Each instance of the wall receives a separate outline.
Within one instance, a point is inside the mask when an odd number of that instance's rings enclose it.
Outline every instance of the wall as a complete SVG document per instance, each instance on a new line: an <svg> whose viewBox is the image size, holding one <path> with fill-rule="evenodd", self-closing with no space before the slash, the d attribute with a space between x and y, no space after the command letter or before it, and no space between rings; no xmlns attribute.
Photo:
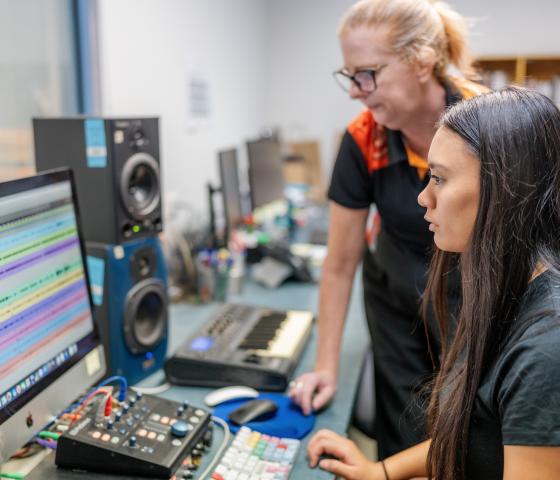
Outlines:
<svg viewBox="0 0 560 480"><path fill-rule="evenodd" d="M163 161L163 189L167 198L177 196L197 209L207 213L205 182L218 179L216 153L221 148L237 146L244 152L243 140L255 136L263 123L263 107L264 99L261 70L264 60L264 40L266 26L263 21L264 3L259 0L99 0L99 23L101 84L103 113L107 115L143 115L154 114L161 117L161 157ZM205 80L209 86L211 115L209 120L192 125L187 114L187 83L192 74Z"/></svg>
<svg viewBox="0 0 560 480"><path fill-rule="evenodd" d="M266 122L279 124L288 137L304 137L317 138L321 141L323 160L327 177L336 153L335 136L360 109L358 102L350 101L335 83L329 73L343 65L336 36L336 29L341 16L354 0L279 0L267 2L267 23L270 27L267 47L267 87L271 93L266 104ZM549 0L535 0L531 2L524 0L448 0L460 13L475 20L471 38L472 51L477 55L547 54L560 56L560 30L557 25L560 14L560 2Z"/></svg>
<svg viewBox="0 0 560 480"><path fill-rule="evenodd" d="M549 55L560 56L560 30L557 25L560 17L560 2L552 0L536 0L532 1L520 0L448 0L460 12L474 21L471 38L471 44L474 53L481 56L492 55Z"/></svg>
<svg viewBox="0 0 560 480"><path fill-rule="evenodd" d="M266 122L280 126L285 138L292 140L319 139L323 165L323 177L328 177L338 143L338 137L346 125L362 108L357 102L350 102L347 95L336 83L331 73L342 67L343 63L336 33L341 16L353 4L354 0L284 0L268 2L267 23L270 27L268 41L265 73L267 88L271 93L266 104Z"/></svg>
<svg viewBox="0 0 560 480"><path fill-rule="evenodd" d="M166 192L175 192L195 206L206 209L204 183L210 179L217 179L215 153L220 148L236 144L244 154L244 140L255 135L262 125L279 126L285 139L319 139L324 166L324 176L328 177L336 151L337 136L348 122L361 108L359 103L350 101L331 76L332 71L343 66L335 30L341 16L354 0L99 0L101 33L101 63L104 112L108 114L159 114L162 118L162 157L164 161L164 188ZM560 30L556 27L560 14L560 2L508 0L449 0L460 13L478 19L472 34L473 51L478 55L547 54L560 55ZM193 68L205 74L210 82L213 113L211 124L193 131L186 127L186 83L188 71Z"/></svg>

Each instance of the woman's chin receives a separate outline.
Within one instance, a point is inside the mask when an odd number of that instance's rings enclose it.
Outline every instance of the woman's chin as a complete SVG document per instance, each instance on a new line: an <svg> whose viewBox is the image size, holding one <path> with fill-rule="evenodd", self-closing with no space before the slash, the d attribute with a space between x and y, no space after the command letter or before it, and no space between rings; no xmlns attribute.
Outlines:
<svg viewBox="0 0 560 480"><path fill-rule="evenodd" d="M374 118L377 123L383 126L392 130L398 130L399 128L393 117L389 113L384 106L377 106L375 107L371 107L369 108L372 113Z"/></svg>
<svg viewBox="0 0 560 480"><path fill-rule="evenodd" d="M447 242L439 236L436 231L434 234L434 242L437 248L440 250L451 253L461 253L465 251L465 247L463 245L459 245L455 242Z"/></svg>

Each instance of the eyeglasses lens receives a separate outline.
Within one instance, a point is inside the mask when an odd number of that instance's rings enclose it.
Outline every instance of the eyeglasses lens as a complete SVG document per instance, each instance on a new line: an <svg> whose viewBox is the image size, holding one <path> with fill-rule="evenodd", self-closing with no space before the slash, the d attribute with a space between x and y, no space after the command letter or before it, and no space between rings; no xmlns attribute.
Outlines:
<svg viewBox="0 0 560 480"><path fill-rule="evenodd" d="M375 86L374 72L370 71L358 71L354 76L355 81L359 84L360 89L364 92L371 92L375 90L376 84Z"/></svg>
<svg viewBox="0 0 560 480"><path fill-rule="evenodd" d="M359 71L353 76L339 71L334 74L336 80L342 88L346 91L350 91L353 84L359 88L363 92L368 93L374 91L376 86L374 76L374 72L370 71Z"/></svg>
<svg viewBox="0 0 560 480"><path fill-rule="evenodd" d="M352 83L352 79L348 76L341 72L335 72L334 76L337 82L341 87L343 90L348 91L350 90Z"/></svg>

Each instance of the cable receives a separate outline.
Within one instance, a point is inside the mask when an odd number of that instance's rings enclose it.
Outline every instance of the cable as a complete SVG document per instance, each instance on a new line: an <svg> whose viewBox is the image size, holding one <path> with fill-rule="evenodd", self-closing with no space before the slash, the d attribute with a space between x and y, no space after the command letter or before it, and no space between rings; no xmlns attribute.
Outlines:
<svg viewBox="0 0 560 480"><path fill-rule="evenodd" d="M40 431L37 435L41 438L50 439L56 441L58 440L61 435L62 434L54 432L46 431Z"/></svg>
<svg viewBox="0 0 560 480"><path fill-rule="evenodd" d="M120 384L119 393L117 398L120 403L125 400L128 388L128 382L124 376L111 376L98 384L97 388L101 387L113 382L118 381Z"/></svg>
<svg viewBox="0 0 560 480"><path fill-rule="evenodd" d="M119 389L119 393L117 398L120 403L125 400L128 387L128 383L125 377L121 376L113 376L106 379L98 385L90 390L87 394L83 396L78 400L60 413L58 417L60 417L65 414L74 411L78 407L93 393L100 388L117 380L120 384Z"/></svg>
<svg viewBox="0 0 560 480"><path fill-rule="evenodd" d="M107 388L99 388L88 394L87 398L86 398L82 402L72 414L74 418L71 422L72 425L76 420L80 418L81 414L85 408L94 397L100 394L105 395L105 402L108 396L111 396L111 394L113 387L109 387Z"/></svg>
<svg viewBox="0 0 560 480"><path fill-rule="evenodd" d="M55 441L48 439L37 438L36 437L35 442L39 445L46 448L53 449L53 450L57 448L57 444Z"/></svg>
<svg viewBox="0 0 560 480"><path fill-rule="evenodd" d="M156 395L162 393L166 391L171 387L170 383L166 382L164 382L164 383L154 387L131 387L131 389L138 393Z"/></svg>
<svg viewBox="0 0 560 480"><path fill-rule="evenodd" d="M102 402L99 403L95 416L95 422L100 423L106 417L110 416L112 409L113 402L111 393L106 395Z"/></svg>
<svg viewBox="0 0 560 480"><path fill-rule="evenodd" d="M222 419L218 417L212 416L211 418L213 422L219 424L223 428L224 432L224 438L220 447L218 451L211 462L203 472L200 476L200 480L204 480L206 477L212 473L212 471L219 460L221 460L223 454L229 443L231 437L231 433L228 424Z"/></svg>
<svg viewBox="0 0 560 480"><path fill-rule="evenodd" d="M20 459L27 458L33 455L38 452L38 448L33 448L33 446L37 447L36 444L28 444L21 448L10 457L10 459Z"/></svg>

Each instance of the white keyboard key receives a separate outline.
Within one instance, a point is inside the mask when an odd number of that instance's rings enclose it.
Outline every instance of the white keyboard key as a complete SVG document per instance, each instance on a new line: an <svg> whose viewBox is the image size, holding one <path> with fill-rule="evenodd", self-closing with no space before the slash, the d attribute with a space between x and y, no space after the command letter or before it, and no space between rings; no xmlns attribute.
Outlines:
<svg viewBox="0 0 560 480"><path fill-rule="evenodd" d="M298 440L273 437L261 434L246 427L242 427L238 432L214 472L220 475L226 480L287 480L300 444Z"/></svg>

